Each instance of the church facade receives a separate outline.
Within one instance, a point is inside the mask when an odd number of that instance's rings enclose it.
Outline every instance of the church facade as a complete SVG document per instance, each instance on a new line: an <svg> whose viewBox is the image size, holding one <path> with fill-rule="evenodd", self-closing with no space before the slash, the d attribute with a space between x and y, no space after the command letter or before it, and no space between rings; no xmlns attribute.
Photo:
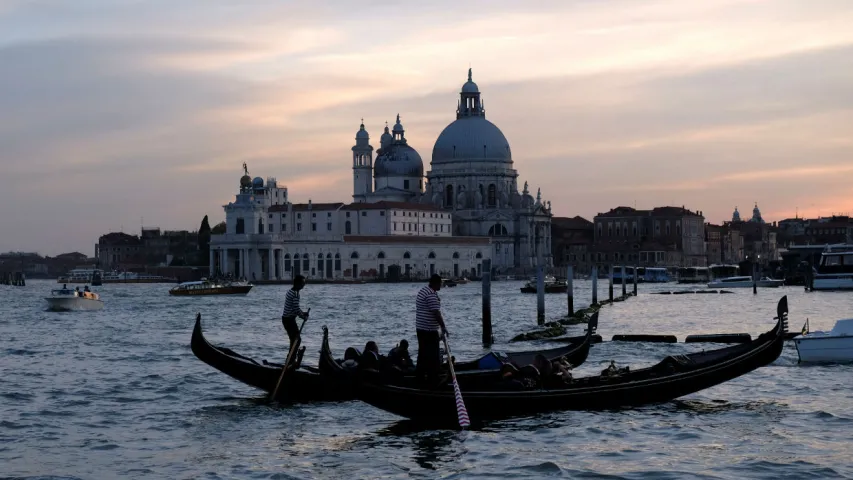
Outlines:
<svg viewBox="0 0 853 480"><path fill-rule="evenodd" d="M442 131L435 143L428 172L419 153L409 145L399 114L392 129L386 125L376 150L370 143L370 137L362 121L352 146L353 203L290 203L287 189L279 186L275 178L250 178L246 164L235 201L225 205L226 233L211 238L210 274L231 274L253 280L282 280L299 273L315 279L423 278L435 273L450 277L481 275L483 259L490 259L496 272L552 265L550 202L544 202L539 191L534 199L525 183L521 193L508 141L498 127L487 120L478 86L472 81L470 68L467 82L462 86L455 119Z"/></svg>

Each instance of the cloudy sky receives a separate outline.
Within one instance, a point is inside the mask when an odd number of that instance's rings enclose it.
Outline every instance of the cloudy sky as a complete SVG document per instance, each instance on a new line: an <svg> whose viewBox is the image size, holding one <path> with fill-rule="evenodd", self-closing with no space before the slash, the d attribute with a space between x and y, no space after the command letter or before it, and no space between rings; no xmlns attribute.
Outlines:
<svg viewBox="0 0 853 480"><path fill-rule="evenodd" d="M0 250L36 251L50 255L76 250L92 255L98 235L112 231L138 232L141 223L166 229L195 229L206 213L214 223L224 218L221 206L233 198L244 160L253 176L274 176L289 187L292 201L349 201L351 193L351 145L362 116L375 145L383 126L400 112L411 145L428 161L437 134L453 119L458 93L470 64L485 101L488 116L508 137L520 179L540 188L558 216L591 216L615 206L683 205L701 211L713 223L728 219L735 205L747 214L757 200L766 220L853 211L853 3L849 0L708 0L445 1L423 2L231 0L52 0L30 1L0 0Z"/></svg>

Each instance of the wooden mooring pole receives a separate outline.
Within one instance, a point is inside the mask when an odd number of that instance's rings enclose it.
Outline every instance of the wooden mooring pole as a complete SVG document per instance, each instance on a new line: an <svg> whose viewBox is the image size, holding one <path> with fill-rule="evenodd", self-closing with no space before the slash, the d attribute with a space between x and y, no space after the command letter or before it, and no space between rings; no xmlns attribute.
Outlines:
<svg viewBox="0 0 853 480"><path fill-rule="evenodd" d="M544 267L540 264L537 268L537 325L543 325L545 321L545 294L544 271Z"/></svg>
<svg viewBox="0 0 853 480"><path fill-rule="evenodd" d="M635 263L634 269L633 282L633 292L634 296L637 296L638 290L638 269L639 271L638 263Z"/></svg>
<svg viewBox="0 0 853 480"><path fill-rule="evenodd" d="M626 267L623 264L621 267L621 279L622 291L622 295L623 299L626 296L627 292L627 290Z"/></svg>
<svg viewBox="0 0 853 480"><path fill-rule="evenodd" d="M482 274L482 341L484 348L489 348L493 341L491 317L490 293L491 279L491 259L484 259L481 270Z"/></svg>
<svg viewBox="0 0 853 480"><path fill-rule="evenodd" d="M597 292L598 276L598 267L593 265L591 274L592 284L592 295L591 304L595 306L598 302Z"/></svg>
<svg viewBox="0 0 853 480"><path fill-rule="evenodd" d="M758 268L758 264L754 262L753 267L753 294L757 294L757 282L758 272L757 274Z"/></svg>
<svg viewBox="0 0 853 480"><path fill-rule="evenodd" d="M574 316L573 297L573 267L568 265L567 270L567 298L568 312L568 316Z"/></svg>
<svg viewBox="0 0 853 480"><path fill-rule="evenodd" d="M609 281L609 299L612 304L613 300L613 296L614 266L611 264L609 267L609 275L608 273Z"/></svg>

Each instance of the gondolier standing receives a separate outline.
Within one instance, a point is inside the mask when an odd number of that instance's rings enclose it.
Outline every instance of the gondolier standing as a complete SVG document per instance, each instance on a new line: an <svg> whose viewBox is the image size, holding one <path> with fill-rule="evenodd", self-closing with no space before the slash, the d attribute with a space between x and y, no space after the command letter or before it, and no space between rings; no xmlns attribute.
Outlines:
<svg viewBox="0 0 853 480"><path fill-rule="evenodd" d="M305 277L301 275L296 275L293 280L293 285L291 289L287 291L284 306L282 317L282 323L288 335L291 346L295 344L296 339L300 337L299 329L296 322L297 317L307 321L308 316L308 312L303 312L300 307L300 291L305 285Z"/></svg>
<svg viewBox="0 0 853 480"><path fill-rule="evenodd" d="M425 376L431 383L437 378L440 368L440 336L448 334L440 309L440 299L437 294L441 287L442 281L440 275L432 275L427 286L423 287L419 292L416 299L416 330L418 341L418 349L416 370L418 379L423 380Z"/></svg>

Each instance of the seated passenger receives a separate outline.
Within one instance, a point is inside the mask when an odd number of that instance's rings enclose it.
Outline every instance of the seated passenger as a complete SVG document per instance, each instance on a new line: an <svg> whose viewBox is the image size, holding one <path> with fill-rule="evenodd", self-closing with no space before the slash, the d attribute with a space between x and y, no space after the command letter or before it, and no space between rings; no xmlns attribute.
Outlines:
<svg viewBox="0 0 853 480"><path fill-rule="evenodd" d="M398 345L390 350L387 356L387 358L391 366L396 367L404 371L406 371L414 369L414 364L410 356L408 349L408 341L403 338Z"/></svg>
<svg viewBox="0 0 853 480"><path fill-rule="evenodd" d="M378 347L374 341L369 341L365 346L365 350L359 360L359 367L363 369L379 369L380 365L380 360L381 358L379 354Z"/></svg>
<svg viewBox="0 0 853 480"><path fill-rule="evenodd" d="M539 371L533 364L529 364L522 367L519 371L521 381L527 389L539 388L541 383L541 376Z"/></svg>
<svg viewBox="0 0 853 480"><path fill-rule="evenodd" d="M525 389L525 385L519 378L519 370L512 364L508 363L501 366L500 373L501 377L498 386L501 390L505 390L516 391Z"/></svg>
<svg viewBox="0 0 853 480"><path fill-rule="evenodd" d="M543 354L538 354L534 357L532 365L535 366L543 378L549 377L552 371L552 367L551 363Z"/></svg>

